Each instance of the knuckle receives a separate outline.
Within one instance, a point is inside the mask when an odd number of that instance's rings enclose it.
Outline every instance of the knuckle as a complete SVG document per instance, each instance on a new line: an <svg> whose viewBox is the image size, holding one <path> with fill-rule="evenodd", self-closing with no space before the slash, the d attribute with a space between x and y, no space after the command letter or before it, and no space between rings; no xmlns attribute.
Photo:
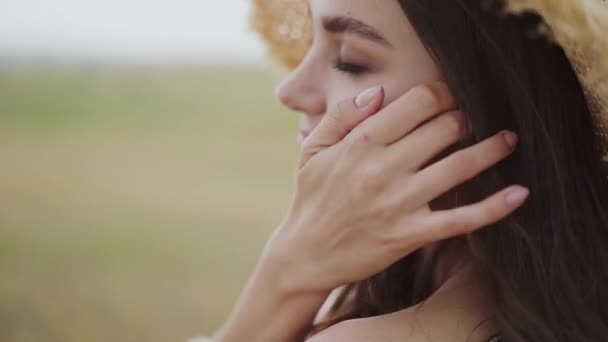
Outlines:
<svg viewBox="0 0 608 342"><path fill-rule="evenodd" d="M304 158L309 159L316 155L316 154L322 150L322 149L316 142L309 138L308 138L303 141L302 142L300 148L300 153Z"/></svg>
<svg viewBox="0 0 608 342"><path fill-rule="evenodd" d="M300 149L302 153L312 152L312 151L314 147L312 146L314 146L310 138L306 138L301 142Z"/></svg>
<svg viewBox="0 0 608 342"><path fill-rule="evenodd" d="M379 229L382 233L378 235L385 238L387 242L395 238L388 233L390 231L390 227L394 224L396 217L397 216L387 210L383 210L377 214L375 219Z"/></svg>
<svg viewBox="0 0 608 342"><path fill-rule="evenodd" d="M387 201L380 209L377 215L381 224L388 226L392 226L397 220L399 216L400 212L398 203L394 201Z"/></svg>
<svg viewBox="0 0 608 342"><path fill-rule="evenodd" d="M370 134L369 132L365 130L360 130L362 131L358 132L355 134L354 135L355 138L357 143L364 145L368 145L371 141Z"/></svg>
<svg viewBox="0 0 608 342"><path fill-rule="evenodd" d="M371 144L371 140L370 135L368 132L362 130L356 132L354 131L349 134L345 140L346 140L346 144L351 148L357 148L370 145Z"/></svg>
<svg viewBox="0 0 608 342"><path fill-rule="evenodd" d="M404 242L408 240L407 237L407 229L403 229L402 225L398 224L394 221L389 224L381 227L377 231L375 235L377 240L380 245L384 247L385 251L391 254L399 251L403 249Z"/></svg>
<svg viewBox="0 0 608 342"><path fill-rule="evenodd" d="M390 255L397 253L402 249L402 239L400 235L394 232L384 232L379 234L378 235L378 242L383 248L386 253Z"/></svg>

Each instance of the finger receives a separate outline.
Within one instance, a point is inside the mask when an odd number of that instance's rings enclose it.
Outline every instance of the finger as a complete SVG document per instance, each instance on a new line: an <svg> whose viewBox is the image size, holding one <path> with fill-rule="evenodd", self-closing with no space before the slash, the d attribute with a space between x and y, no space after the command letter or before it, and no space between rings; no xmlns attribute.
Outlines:
<svg viewBox="0 0 608 342"><path fill-rule="evenodd" d="M419 194L419 199L421 204L425 204L455 187L471 179L509 156L514 150L518 141L517 135L512 132L504 131L476 145L454 153L446 158L420 171L415 175L412 184L414 193Z"/></svg>
<svg viewBox="0 0 608 342"><path fill-rule="evenodd" d="M353 100L351 99L340 102L337 106L336 110L325 115L325 116L309 137L304 140L301 145L301 165L305 165L313 156L322 150L339 142L355 127L361 122L371 115L376 113L384 102L384 89L380 86L375 86L364 91Z"/></svg>
<svg viewBox="0 0 608 342"><path fill-rule="evenodd" d="M356 128L357 134L364 134L370 137L371 141L380 144L389 145L394 143L408 134L421 124L435 116L451 109L455 109L455 101L450 92L447 86L444 82L436 82L415 87L399 98L390 104L380 113L370 118Z"/></svg>
<svg viewBox="0 0 608 342"><path fill-rule="evenodd" d="M417 171L441 152L464 137L465 132L464 117L461 111L449 111L439 116L424 124L402 139L390 146L385 150L387 163L396 169L408 171Z"/></svg>
<svg viewBox="0 0 608 342"><path fill-rule="evenodd" d="M421 223L410 226L407 233L417 244L422 245L468 234L499 221L505 218L523 205L529 197L530 192L527 188L520 186L512 186L478 203L449 210L432 212L421 220Z"/></svg>

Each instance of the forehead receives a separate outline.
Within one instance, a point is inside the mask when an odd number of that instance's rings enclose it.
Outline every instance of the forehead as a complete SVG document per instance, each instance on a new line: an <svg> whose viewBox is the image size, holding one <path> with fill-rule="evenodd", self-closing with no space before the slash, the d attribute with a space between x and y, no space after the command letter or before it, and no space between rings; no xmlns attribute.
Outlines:
<svg viewBox="0 0 608 342"><path fill-rule="evenodd" d="M327 17L345 16L354 18L362 21L378 30L390 40L394 41L407 30L411 30L408 20L397 0L309 0L311 14L315 23L319 23L322 18Z"/></svg>

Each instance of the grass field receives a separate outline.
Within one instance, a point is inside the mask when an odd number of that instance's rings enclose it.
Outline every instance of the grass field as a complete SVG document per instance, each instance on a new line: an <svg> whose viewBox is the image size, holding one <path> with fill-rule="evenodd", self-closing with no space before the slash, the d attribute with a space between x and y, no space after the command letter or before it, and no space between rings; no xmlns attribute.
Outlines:
<svg viewBox="0 0 608 342"><path fill-rule="evenodd" d="M292 172L296 159L296 116L280 108L272 93L278 77L267 71L208 68L80 68L18 68L0 70L0 335L2 342L184 341L192 335L209 333L222 322L246 279L268 234L279 222L287 206L292 187Z"/></svg>

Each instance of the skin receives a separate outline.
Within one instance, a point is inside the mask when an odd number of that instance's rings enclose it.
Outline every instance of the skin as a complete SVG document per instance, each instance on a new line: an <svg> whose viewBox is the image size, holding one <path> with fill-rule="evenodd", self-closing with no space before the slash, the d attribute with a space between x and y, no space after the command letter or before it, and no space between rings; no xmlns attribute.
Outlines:
<svg viewBox="0 0 608 342"><path fill-rule="evenodd" d="M309 53L303 61L279 86L276 91L278 99L287 107L303 114L300 126L305 133L309 133L319 124L325 113L335 112L340 101L357 96L361 92L373 86L382 85L386 91L385 104L390 103L416 85L442 80L442 76L396 1L365 1L343 0L322 1L312 0L311 7L314 23L314 43ZM355 34L328 33L323 26L323 19L346 16L362 20L380 33L391 46L378 43ZM370 71L357 76L335 69L336 59L370 68Z"/></svg>
<svg viewBox="0 0 608 342"><path fill-rule="evenodd" d="M278 99L288 107L302 114L300 144L301 154L296 176L296 187L290 209L266 245L261 257L230 318L215 337L220 342L287 342L302 341L316 314L332 290L346 284L372 276L406 255L450 237L467 234L506 217L523 204L530 192L521 186L511 186L476 204L441 212L430 212L428 202L508 157L516 147L517 137L513 132L504 132L423 168L427 161L465 136L463 119L437 68L416 35L396 1L340 0L312 0L310 4L315 27L314 44L303 62L277 89ZM454 258L460 262L442 265L440 288L423 305L389 315L341 323L310 339L314 342L394 340L423 341L482 341L492 333L492 327L482 324L489 313L480 283L475 281L474 270L463 258ZM339 16L358 19L374 29L360 30L364 26L338 25L330 20ZM337 58L344 69L365 72L349 73L336 69ZM359 66L344 68L345 62Z"/></svg>

